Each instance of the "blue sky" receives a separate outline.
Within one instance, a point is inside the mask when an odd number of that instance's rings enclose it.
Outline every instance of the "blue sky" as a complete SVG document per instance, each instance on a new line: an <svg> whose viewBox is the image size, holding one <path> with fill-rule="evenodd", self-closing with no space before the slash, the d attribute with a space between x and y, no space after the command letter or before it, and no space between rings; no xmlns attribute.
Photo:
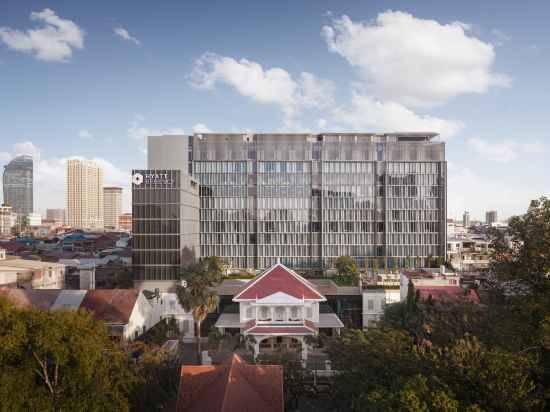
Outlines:
<svg viewBox="0 0 550 412"><path fill-rule="evenodd" d="M3 0L0 6L0 163L5 163L18 152L38 155L37 209L64 206L64 159L75 156L94 158L104 166L107 184L129 185L129 169L145 167L144 136L149 133L206 131L370 131L385 132L418 129L439 131L447 142L447 158L449 162L449 217L459 216L464 209L481 218L487 209L497 209L503 217L523 212L531 198L549 194L548 140L550 40L550 3L543 1L504 2L346 1L213 2L149 1L27 1Z"/></svg>

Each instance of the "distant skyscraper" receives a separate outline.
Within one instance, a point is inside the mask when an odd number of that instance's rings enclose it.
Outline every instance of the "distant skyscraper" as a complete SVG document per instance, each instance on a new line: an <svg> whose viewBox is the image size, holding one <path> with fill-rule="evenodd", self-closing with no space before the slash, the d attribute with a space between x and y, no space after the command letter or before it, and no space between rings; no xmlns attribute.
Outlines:
<svg viewBox="0 0 550 412"><path fill-rule="evenodd" d="M122 194L122 188L118 187L104 187L103 191L104 201L104 225L105 229L109 229L118 230L119 226L119 218L121 214Z"/></svg>
<svg viewBox="0 0 550 412"><path fill-rule="evenodd" d="M27 215L33 212L33 160L32 156L26 155L21 155L14 158L9 164L4 167L3 180L4 204L11 206L13 211L20 215Z"/></svg>
<svg viewBox="0 0 550 412"><path fill-rule="evenodd" d="M103 210L104 206L103 197L103 171L98 165L91 161L73 159L67 161L67 180L66 184L67 214L67 224L72 227L76 228L95 229L103 229L104 225L103 218Z"/></svg>
<svg viewBox="0 0 550 412"><path fill-rule="evenodd" d="M486 224L488 225L492 225L492 224L497 222L498 220L498 216L497 211L493 210L491 211L487 211L486 214Z"/></svg>
<svg viewBox="0 0 550 412"><path fill-rule="evenodd" d="M16 224L17 219L17 215L13 212L11 206L3 205L0 208L0 236L10 236L12 233L12 229Z"/></svg>
<svg viewBox="0 0 550 412"><path fill-rule="evenodd" d="M468 228L470 225L470 213L467 211L465 211L463 217L463 224L465 228Z"/></svg>
<svg viewBox="0 0 550 412"><path fill-rule="evenodd" d="M46 219L49 221L53 221L57 222L61 224L65 224L65 209L47 209L46 212Z"/></svg>

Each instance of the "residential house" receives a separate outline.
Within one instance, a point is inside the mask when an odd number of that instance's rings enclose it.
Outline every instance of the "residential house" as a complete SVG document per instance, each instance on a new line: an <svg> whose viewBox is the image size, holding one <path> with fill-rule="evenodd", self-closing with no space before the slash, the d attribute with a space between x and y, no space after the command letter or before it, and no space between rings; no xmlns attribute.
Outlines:
<svg viewBox="0 0 550 412"><path fill-rule="evenodd" d="M182 366L177 406L177 412L235 412L246 411L283 412L284 408L283 381L283 368L279 365L251 365L243 361L238 355L234 354L230 364L210 366Z"/></svg>

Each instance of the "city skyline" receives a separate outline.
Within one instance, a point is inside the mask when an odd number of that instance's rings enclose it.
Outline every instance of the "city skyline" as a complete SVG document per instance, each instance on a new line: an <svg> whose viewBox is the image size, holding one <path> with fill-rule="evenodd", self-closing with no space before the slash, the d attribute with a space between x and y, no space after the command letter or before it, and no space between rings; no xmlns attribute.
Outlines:
<svg viewBox="0 0 550 412"><path fill-rule="evenodd" d="M142 5L90 6L59 1L20 4L10 0L0 19L0 71L4 80L2 86L7 104L0 117L1 150L0 163L5 166L18 153L35 155L36 211L63 207L64 160L75 157L95 160L105 170L105 185L124 187L123 212L130 209L130 169L145 167L145 138L146 134L285 130L296 132L392 132L418 130L440 132L445 140L449 169L449 217L459 219L467 209L473 220L484 220L485 211L496 209L502 219L523 212L531 199L548 193L545 154L548 150L543 102L546 96L544 68L549 54L541 39L548 34L543 17L548 5L540 1L537 15L520 5L483 4L492 13L482 13L476 3L423 5L406 2L338 3L293 4L287 11L279 7L235 4L213 8L197 5L170 5L155 8L154 19L163 21L162 30L143 22L151 11ZM228 28L224 23L246 12L249 24ZM58 34L29 41L29 30L44 34L47 27ZM426 52L414 45L417 38L425 39ZM395 32L406 38L411 42L396 42ZM386 59L383 50L393 51ZM210 20L206 28L201 19ZM528 18L530 25L520 24Z"/></svg>

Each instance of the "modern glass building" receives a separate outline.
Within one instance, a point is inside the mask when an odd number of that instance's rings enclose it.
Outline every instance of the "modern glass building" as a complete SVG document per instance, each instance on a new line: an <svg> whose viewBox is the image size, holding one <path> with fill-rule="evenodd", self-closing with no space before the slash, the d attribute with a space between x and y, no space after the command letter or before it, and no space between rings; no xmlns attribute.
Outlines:
<svg viewBox="0 0 550 412"><path fill-rule="evenodd" d="M142 278L171 279L184 250L182 236L190 236L185 242L198 247L194 256L220 256L234 268L265 269L278 261L294 269L317 270L333 268L338 257L349 254L362 266L403 266L408 262L425 265L428 257L446 256L446 205L447 177L444 143L436 139L436 133L332 134L196 134L192 136L156 136L149 139L149 168L161 173L174 173L175 187L160 187L152 179L133 188L135 248L134 262ZM183 189L180 183L187 179L198 186L197 206L177 206ZM155 151L170 153L168 167L162 168L163 156ZM157 253L165 248L163 241L172 248L170 254ZM177 224L178 219L190 223L187 228ZM143 176L152 171L135 171Z"/></svg>
<svg viewBox="0 0 550 412"><path fill-rule="evenodd" d="M26 155L20 155L16 157L4 167L3 180L3 187L4 203L12 207L14 212L21 216L33 213L33 160L32 156Z"/></svg>
<svg viewBox="0 0 550 412"><path fill-rule="evenodd" d="M180 170L133 170L132 191L133 204L132 209L133 257L134 281L157 281L174 280L179 278L181 266L192 262L199 256L199 235L198 231L199 201L198 183L188 175L182 174Z"/></svg>
<svg viewBox="0 0 550 412"><path fill-rule="evenodd" d="M291 267L305 269L325 269L333 267L338 256L351 255L361 265L373 265L376 259L380 266L404 265L408 259L424 265L428 257L445 256L446 240L446 167L444 142L434 141L435 133L399 133L395 134L196 134L189 138L190 171L200 184L200 256L220 256L237 268L267 268L278 260Z"/></svg>

